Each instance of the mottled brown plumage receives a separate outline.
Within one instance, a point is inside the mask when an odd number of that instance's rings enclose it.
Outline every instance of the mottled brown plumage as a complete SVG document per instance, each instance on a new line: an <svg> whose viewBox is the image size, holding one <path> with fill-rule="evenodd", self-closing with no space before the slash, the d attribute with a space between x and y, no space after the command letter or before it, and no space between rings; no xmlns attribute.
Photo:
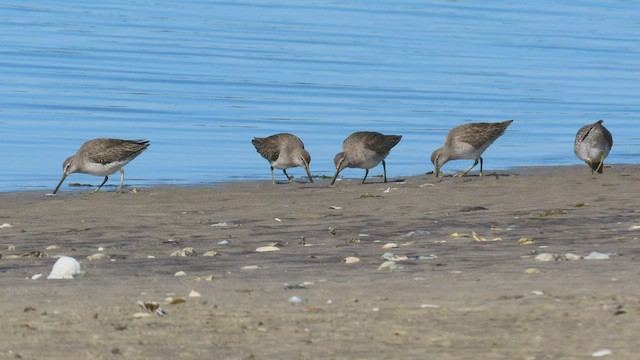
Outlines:
<svg viewBox="0 0 640 360"><path fill-rule="evenodd" d="M310 182L313 182L309 167L311 159L310 155L304 148L303 142L295 135L287 133L278 133L265 138L256 137L251 141L258 153L270 163L272 181L275 185L274 168L281 169L289 182L290 179L286 171L287 168L300 166L304 168L307 173Z"/></svg>
<svg viewBox="0 0 640 360"><path fill-rule="evenodd" d="M464 176L474 167L480 162L480 176L482 176L483 166L483 162L482 153L498 138L502 135L513 120L509 120L504 122L492 123L472 123L459 126L450 130L445 140L444 146L436 150L432 153L431 160L435 167L436 176L439 176L440 170L443 165L450 160L467 159L471 159L475 160L474 164L468 169L458 176Z"/></svg>
<svg viewBox="0 0 640 360"><path fill-rule="evenodd" d="M108 175L120 169L121 177L121 181L119 191L122 192L124 185L124 171L123 167L141 153L149 146L149 142L145 140L127 140L101 138L88 141L82 145L76 154L66 159L63 164L63 176L53 192L55 194L67 176L73 173L81 173L99 176L104 176L104 181L92 192L98 192L108 179Z"/></svg>
<svg viewBox="0 0 640 360"><path fill-rule="evenodd" d="M587 163L590 167L593 173L603 173L604 163L604 159L608 156L613 144L612 134L602 125L603 119L594 123L584 126L577 132L574 144L574 151L577 157Z"/></svg>
<svg viewBox="0 0 640 360"><path fill-rule="evenodd" d="M385 157L387 157L391 149L401 140L402 136L398 135L386 135L376 132L356 132L347 137L344 141L342 147L343 151L337 154L334 158L334 162L336 169L331 185L335 183L337 177L344 168L361 168L365 169L365 174L362 183L364 183L368 175L370 169L382 162L385 183L387 182Z"/></svg>

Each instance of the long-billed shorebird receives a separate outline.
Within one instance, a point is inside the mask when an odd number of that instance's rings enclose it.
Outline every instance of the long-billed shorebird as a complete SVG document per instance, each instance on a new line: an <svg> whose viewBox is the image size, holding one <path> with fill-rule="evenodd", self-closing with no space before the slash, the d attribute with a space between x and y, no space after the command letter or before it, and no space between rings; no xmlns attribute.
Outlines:
<svg viewBox="0 0 640 360"><path fill-rule="evenodd" d="M612 134L602 125L603 119L592 124L584 126L577 132L574 145L574 151L578 158L586 162L590 167L593 173L603 173L604 159L608 156L613 144Z"/></svg>
<svg viewBox="0 0 640 360"><path fill-rule="evenodd" d="M465 171L453 176L464 176L480 162L480 176L483 176L483 162L482 153L498 138L502 135L513 120L503 121L505 122L491 123L472 123L459 126L450 130L445 140L444 146L434 151L431 156L431 160L435 167L435 173L438 178L441 167L450 160L469 159L474 160L474 164Z"/></svg>
<svg viewBox="0 0 640 360"><path fill-rule="evenodd" d="M311 160L310 154L304 148L303 142L295 135L287 133L280 133L264 138L255 137L252 142L258 153L270 163L270 168L273 185L275 183L274 168L282 170L288 181L291 181L285 169L299 166L304 168L308 176L310 182L313 182L312 176L309 169L309 165Z"/></svg>
<svg viewBox="0 0 640 360"><path fill-rule="evenodd" d="M98 176L104 176L104 180L92 193L98 192L103 185L107 182L109 175L119 170L121 175L120 187L118 192L122 192L124 185L124 171L123 167L146 149L149 145L149 141L143 140L127 140L100 138L85 142L76 153L76 154L66 159L63 164L63 176L53 192L54 195L58 190L67 176L73 173L80 173Z"/></svg>
<svg viewBox="0 0 640 360"><path fill-rule="evenodd" d="M355 132L345 139L342 146L343 151L335 155L334 162L336 170L330 185L335 183L337 177L344 168L361 168L365 169L365 175L362 182L364 184L370 169L382 162L384 175L384 182L387 182L385 157L386 158L390 151L401 139L402 135L386 135L376 132Z"/></svg>

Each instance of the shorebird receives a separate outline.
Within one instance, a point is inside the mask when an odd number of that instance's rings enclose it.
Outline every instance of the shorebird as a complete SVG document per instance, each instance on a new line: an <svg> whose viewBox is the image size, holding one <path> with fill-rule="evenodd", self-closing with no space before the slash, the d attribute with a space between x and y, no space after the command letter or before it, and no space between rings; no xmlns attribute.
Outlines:
<svg viewBox="0 0 640 360"><path fill-rule="evenodd" d="M310 154L304 148L303 142L295 135L287 133L278 133L265 138L256 137L251 141L258 153L270 163L270 168L273 185L275 183L274 168L283 170L284 175L287 177L287 181L290 182L290 178L286 171L287 168L300 166L304 168L308 176L310 182L313 182L312 176L309 169L309 165L311 160Z"/></svg>
<svg viewBox="0 0 640 360"><path fill-rule="evenodd" d="M120 187L118 192L122 192L124 185L124 171L123 167L146 149L149 145L149 141L143 140L128 140L100 138L85 142L76 153L76 154L66 159L63 164L63 176L53 192L54 195L58 190L67 176L73 173L80 173L98 176L104 176L104 180L92 193L98 192L103 185L107 182L109 175L119 170L121 175Z"/></svg>
<svg viewBox="0 0 640 360"><path fill-rule="evenodd" d="M612 134L602 125L603 119L592 124L584 126L577 132L574 145L574 151L578 158L586 162L590 167L593 173L603 173L604 159L608 156L613 144Z"/></svg>
<svg viewBox="0 0 640 360"><path fill-rule="evenodd" d="M384 174L384 182L387 182L385 157L386 158L390 151L401 139L402 135L386 135L376 132L355 132L345 139L342 146L343 151L335 155L334 162L336 169L331 184L332 186L335 182L337 177L344 168L361 168L365 169L365 175L361 183L364 184L370 169L382 162Z"/></svg>
<svg viewBox="0 0 640 360"><path fill-rule="evenodd" d="M480 176L483 176L483 162L482 153L498 138L502 135L513 120L509 120L504 122L492 123L472 123L459 126L450 130L446 137L444 146L434 151L431 156L431 160L435 167L435 173L437 178L439 176L441 167L450 160L467 159L471 159L475 160L472 166L462 173L453 176L464 176L480 162Z"/></svg>

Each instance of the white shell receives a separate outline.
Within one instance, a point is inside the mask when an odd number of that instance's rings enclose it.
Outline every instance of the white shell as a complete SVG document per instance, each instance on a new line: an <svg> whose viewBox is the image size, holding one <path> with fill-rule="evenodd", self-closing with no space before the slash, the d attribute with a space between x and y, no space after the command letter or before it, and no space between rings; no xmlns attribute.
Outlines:
<svg viewBox="0 0 640 360"><path fill-rule="evenodd" d="M77 260L71 257L65 256L61 256L56 262L53 266L52 270L47 279L72 279L80 275L80 265Z"/></svg>
<svg viewBox="0 0 640 360"><path fill-rule="evenodd" d="M280 250L278 247L270 245L271 246L266 246L260 247L256 249L256 252L267 252L278 251Z"/></svg>

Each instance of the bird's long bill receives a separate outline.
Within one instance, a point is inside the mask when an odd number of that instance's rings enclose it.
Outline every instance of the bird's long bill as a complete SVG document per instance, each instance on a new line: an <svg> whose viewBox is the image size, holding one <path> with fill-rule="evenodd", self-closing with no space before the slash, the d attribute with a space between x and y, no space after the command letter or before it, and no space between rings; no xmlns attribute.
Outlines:
<svg viewBox="0 0 640 360"><path fill-rule="evenodd" d="M306 167L305 165L305 169L306 171L310 182L313 183L312 175L311 175L308 164Z"/></svg>
<svg viewBox="0 0 640 360"><path fill-rule="evenodd" d="M334 175L331 182L331 185L335 185L334 184L338 176L340 171L338 167L337 167Z"/></svg>
<svg viewBox="0 0 640 360"><path fill-rule="evenodd" d="M62 184L63 182L66 178L68 174L67 173L63 173L63 175L61 179L53 192L53 194L57 194L56 193Z"/></svg>
<svg viewBox="0 0 640 360"><path fill-rule="evenodd" d="M440 169L437 165L435 168L435 176L438 177L439 177L440 171Z"/></svg>

